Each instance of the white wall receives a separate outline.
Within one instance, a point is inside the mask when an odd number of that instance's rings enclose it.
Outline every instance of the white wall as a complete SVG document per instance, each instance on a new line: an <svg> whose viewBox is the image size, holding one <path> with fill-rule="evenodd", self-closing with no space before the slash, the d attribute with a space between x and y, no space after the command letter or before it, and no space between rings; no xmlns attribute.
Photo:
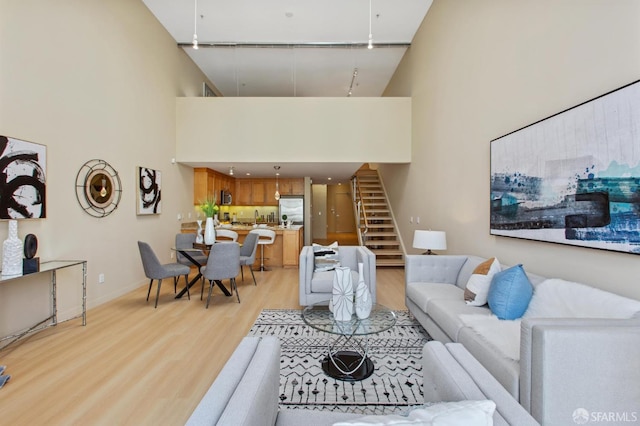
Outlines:
<svg viewBox="0 0 640 426"><path fill-rule="evenodd" d="M448 254L467 253L497 257L505 264L522 263L528 271L587 283L640 299L640 258L636 255L500 237L489 236L489 141L500 136L640 78L640 2L633 0L550 0L528 1L496 0L435 0L385 94L389 96L412 96L412 139L413 159L410 165L381 165L380 169L405 241L411 246L413 230L430 228L447 231ZM409 216L421 216L421 225L409 224Z"/></svg>
<svg viewBox="0 0 640 426"><path fill-rule="evenodd" d="M354 162L383 161L391 163L405 163L411 160L411 98L348 98L177 98L177 159L182 162L222 161L235 162Z"/></svg>
<svg viewBox="0 0 640 426"><path fill-rule="evenodd" d="M203 75L139 0L84 1L80 0L38 1L32 0L0 0L0 134L47 145L47 219L20 221L19 236L35 233L40 242L38 255L43 261L53 259L88 259L88 305L94 306L147 283L143 273L136 240L148 240L163 261L169 261L175 235L179 228L177 214L193 211L192 200L193 173L191 168L170 164L175 155L175 96L198 96L201 91ZM89 216L79 207L75 193L76 174L85 162L96 158L106 160L119 172L123 189L122 203L110 216L100 219ZM0 285L0 336L27 325L48 313L48 277L36 277L24 282ZM138 165L162 170L162 214L157 216L135 216L135 170ZM80 273L66 272L59 277L62 317L75 313L80 299ZM5 221L0 223L0 241L7 237ZM105 273L106 283L97 285L98 273ZM146 307L142 299L139 308Z"/></svg>

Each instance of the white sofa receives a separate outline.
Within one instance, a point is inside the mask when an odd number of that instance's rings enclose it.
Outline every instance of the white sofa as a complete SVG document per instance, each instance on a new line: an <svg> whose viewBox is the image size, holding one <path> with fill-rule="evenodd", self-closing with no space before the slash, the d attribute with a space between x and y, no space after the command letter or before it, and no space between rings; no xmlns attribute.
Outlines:
<svg viewBox="0 0 640 426"><path fill-rule="evenodd" d="M299 409L279 409L279 388L280 342L275 336L262 337L246 337L240 343L188 420L187 426L219 425L240 426L289 426L324 426L351 421L362 418L361 414ZM493 415L494 426L534 426L538 424L462 347L445 347L438 342L429 342L423 352L423 372L425 379L425 401L440 401L493 400L496 405ZM373 417L381 421L385 417L369 416L369 420Z"/></svg>
<svg viewBox="0 0 640 426"><path fill-rule="evenodd" d="M314 251L312 246L304 246L299 256L299 302L301 306L308 306L324 302L328 302L332 296L334 271L315 271L315 260ZM368 286L371 294L373 303L376 303L376 261L375 254L365 246L338 246L338 253L340 266L351 268L352 278L354 284L358 282L358 263L363 263L363 269L364 279Z"/></svg>
<svg viewBox="0 0 640 426"><path fill-rule="evenodd" d="M581 284L558 280L551 281L541 276L526 272L535 290L529 307L522 320L502 321L493 316L487 306L468 306L463 299L464 288L475 268L486 259L475 256L443 256L407 255L405 264L406 306L433 338L442 342L460 342L542 425L564 425L573 423L572 415L576 409L626 413L637 411L640 398L640 367L640 301L626 298ZM543 297L550 299L547 315L528 315L534 305L546 307Z"/></svg>

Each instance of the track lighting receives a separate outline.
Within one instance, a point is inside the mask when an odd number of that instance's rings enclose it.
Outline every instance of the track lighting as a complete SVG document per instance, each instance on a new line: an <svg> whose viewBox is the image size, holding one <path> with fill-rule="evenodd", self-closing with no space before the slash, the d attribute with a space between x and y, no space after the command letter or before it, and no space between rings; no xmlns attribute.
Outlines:
<svg viewBox="0 0 640 426"><path fill-rule="evenodd" d="M197 0L194 0L194 26L193 45L193 49L197 50L198 49L197 30Z"/></svg>
<svg viewBox="0 0 640 426"><path fill-rule="evenodd" d="M234 167L232 167L234 166L230 167L229 171L229 175L232 176L234 175Z"/></svg>
<svg viewBox="0 0 640 426"><path fill-rule="evenodd" d="M369 0L369 28L368 49L373 49L372 27L372 0Z"/></svg>

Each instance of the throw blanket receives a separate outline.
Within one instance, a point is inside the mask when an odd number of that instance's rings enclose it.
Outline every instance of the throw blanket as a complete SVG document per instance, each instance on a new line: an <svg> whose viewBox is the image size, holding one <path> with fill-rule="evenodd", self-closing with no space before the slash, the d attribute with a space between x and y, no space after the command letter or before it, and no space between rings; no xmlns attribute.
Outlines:
<svg viewBox="0 0 640 426"><path fill-rule="evenodd" d="M468 314L464 314L459 316L464 324L470 328L483 340L494 347L507 358L515 361L519 361L520 353L520 320L500 320L494 315Z"/></svg>

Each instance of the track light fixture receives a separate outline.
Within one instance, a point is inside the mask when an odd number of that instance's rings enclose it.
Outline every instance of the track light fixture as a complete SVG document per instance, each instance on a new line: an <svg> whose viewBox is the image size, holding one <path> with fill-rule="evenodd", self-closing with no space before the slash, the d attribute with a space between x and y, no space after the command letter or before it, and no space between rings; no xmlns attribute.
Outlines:
<svg viewBox="0 0 640 426"><path fill-rule="evenodd" d="M194 26L193 45L193 49L197 50L198 49L197 30L197 0L194 0Z"/></svg>
<svg viewBox="0 0 640 426"><path fill-rule="evenodd" d="M234 175L234 168L232 165L229 170L229 175L232 176Z"/></svg>
<svg viewBox="0 0 640 426"><path fill-rule="evenodd" d="M372 27L372 0L369 0L369 32L368 45L368 49L373 49Z"/></svg>
<svg viewBox="0 0 640 426"><path fill-rule="evenodd" d="M358 74L358 68L354 68L352 76L351 82L348 93L347 97L353 96L352 95L353 87Z"/></svg>

